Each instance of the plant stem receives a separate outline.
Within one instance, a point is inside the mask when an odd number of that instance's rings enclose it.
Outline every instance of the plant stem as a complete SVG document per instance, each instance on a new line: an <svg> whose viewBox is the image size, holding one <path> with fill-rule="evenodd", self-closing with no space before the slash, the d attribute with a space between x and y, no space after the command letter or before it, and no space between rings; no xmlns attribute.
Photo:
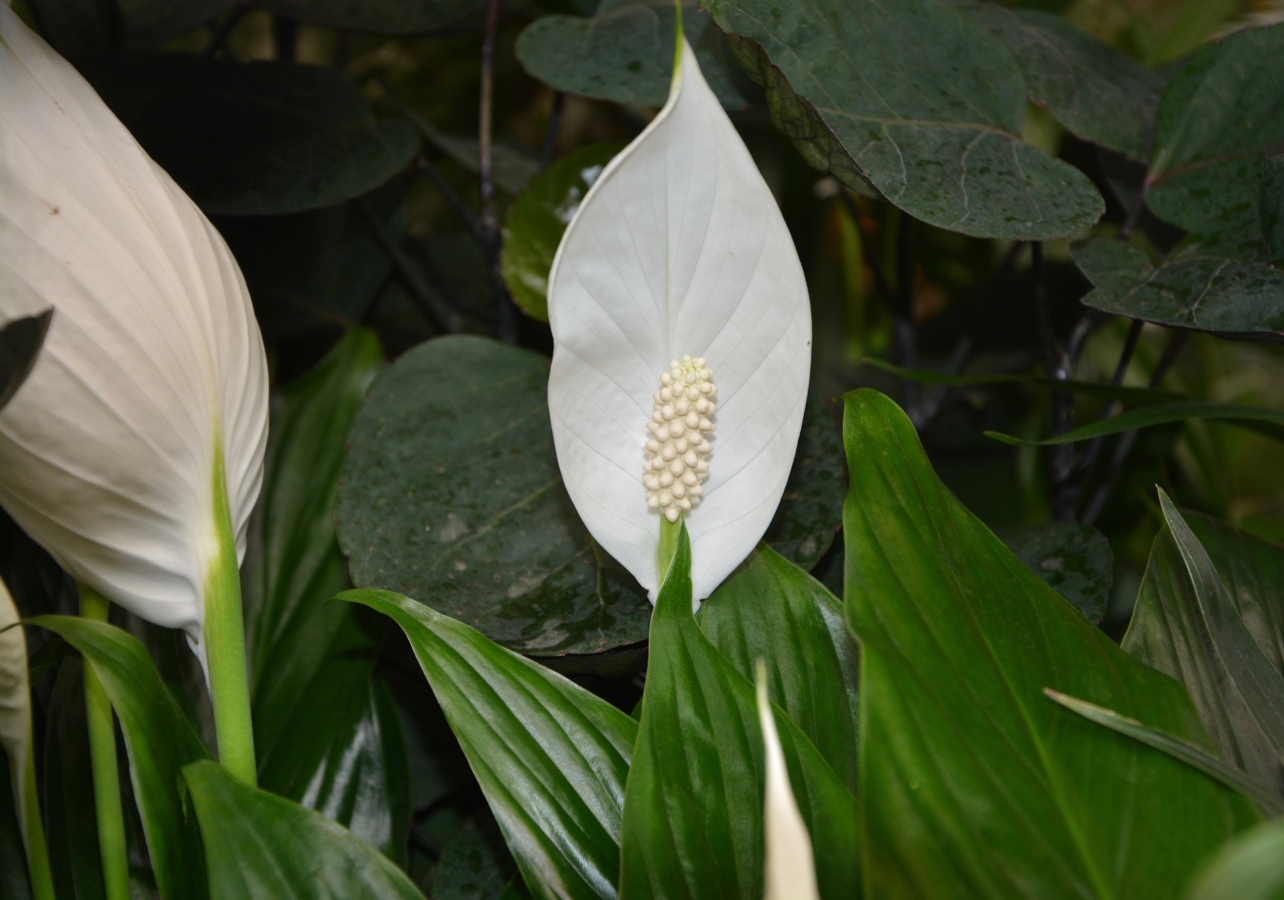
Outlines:
<svg viewBox="0 0 1284 900"><path fill-rule="evenodd" d="M517 343L517 319L515 306L509 296L499 272L500 231L493 171L493 81L494 53L500 7L500 0L488 0L487 12L482 49L479 128L479 171L482 212L482 226L485 237L484 246L492 272L497 324L497 336L502 343L511 344Z"/></svg>
<svg viewBox="0 0 1284 900"><path fill-rule="evenodd" d="M556 91L539 156L539 166L541 171L547 168L551 163L555 154L557 141L566 95L564 91Z"/></svg>
<svg viewBox="0 0 1284 900"><path fill-rule="evenodd" d="M682 524L682 516L675 522L670 522L666 516L660 515L660 538L657 550L657 590L662 587L666 578L674 556L677 551Z"/></svg>
<svg viewBox="0 0 1284 900"><path fill-rule="evenodd" d="M233 776L250 785L257 784L255 754L249 695L243 616L238 560L228 501L220 439L216 445L214 480L215 516L219 551L207 576L204 604L204 643L220 763Z"/></svg>
<svg viewBox="0 0 1284 900"><path fill-rule="evenodd" d="M1041 347L1043 352L1045 373L1048 378L1063 381L1068 377L1067 360L1056 339L1052 323L1046 283L1046 273L1042 243L1036 241L1031 244L1033 273L1035 280L1035 296ZM1073 519L1074 503L1074 492L1069 480L1073 464L1073 445L1057 445L1052 452L1052 483L1053 517L1055 521L1069 521ZM1054 390L1052 394L1053 434L1058 436L1070 430L1073 414L1073 397L1069 392Z"/></svg>
<svg viewBox="0 0 1284 900"><path fill-rule="evenodd" d="M411 299L438 329L447 333L457 333L463 328L459 316L424 278L416 265L387 230L366 198L360 198L356 203L374 237L390 260L408 291Z"/></svg>
<svg viewBox="0 0 1284 900"><path fill-rule="evenodd" d="M91 663L86 659L83 664L83 678L100 852L107 900L129 900L130 894L127 848L119 778L113 712L108 698ZM81 617L92 621L107 622L110 606L109 600L84 585L80 587Z"/></svg>

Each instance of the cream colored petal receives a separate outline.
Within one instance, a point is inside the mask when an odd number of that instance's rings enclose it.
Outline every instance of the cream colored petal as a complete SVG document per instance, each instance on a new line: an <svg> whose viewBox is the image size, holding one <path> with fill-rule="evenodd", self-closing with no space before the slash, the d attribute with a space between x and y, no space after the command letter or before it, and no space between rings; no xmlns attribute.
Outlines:
<svg viewBox="0 0 1284 900"><path fill-rule="evenodd" d="M24 633L21 627L16 625L20 617L5 583L0 579L0 743L8 758L13 793L18 821L25 831L26 820L24 798L25 788L24 773L32 735L31 703L28 676L28 660Z"/></svg>
<svg viewBox="0 0 1284 900"><path fill-rule="evenodd" d="M243 279L225 243L187 196L152 161L81 76L4 6L0 9L0 323L54 307L50 331L32 374L0 416L0 504L76 578L156 624L183 628L199 643L205 578L217 548L213 515L214 460L218 441L225 459L233 527L242 553L249 514L258 493L266 433L267 372L262 344Z"/></svg>
<svg viewBox="0 0 1284 900"><path fill-rule="evenodd" d="M812 844L791 789L788 772L767 693L766 678L760 662L757 683L757 702L765 749L766 778L764 820L765 851L764 900L819 900Z"/></svg>
<svg viewBox="0 0 1284 900"><path fill-rule="evenodd" d="M805 280L792 239L774 199L743 142L700 73L694 54L684 41L669 101L643 133L608 165L581 204L562 241L550 274L549 313L555 348L549 386L550 413L561 472L571 498L593 537L655 596L659 514L648 510L642 478L643 450L660 372L684 354L708 359L718 391L715 436L703 501L685 517L692 542L694 599L703 600L749 554L769 524L785 487L797 442L810 371L811 319Z"/></svg>

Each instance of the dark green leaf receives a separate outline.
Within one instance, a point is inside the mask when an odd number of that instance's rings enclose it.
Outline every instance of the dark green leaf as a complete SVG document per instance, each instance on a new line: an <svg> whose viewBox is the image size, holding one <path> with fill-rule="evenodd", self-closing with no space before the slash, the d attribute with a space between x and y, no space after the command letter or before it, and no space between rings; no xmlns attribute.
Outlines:
<svg viewBox="0 0 1284 900"><path fill-rule="evenodd" d="M1244 241L1260 239L1258 208L1262 155L1284 149L1284 68L1278 63L1284 51L1284 26L1241 30L1222 41L1207 45L1172 79L1160 104L1145 202L1157 215L1187 230L1210 234L1229 233Z"/></svg>
<svg viewBox="0 0 1284 900"><path fill-rule="evenodd" d="M1284 155L1263 156L1261 175L1261 192L1259 198L1259 212L1260 224L1267 257L1273 262L1284 262Z"/></svg>
<svg viewBox="0 0 1284 900"><path fill-rule="evenodd" d="M1149 159L1151 136L1165 80L1109 45L1073 27L1061 16L1036 10L1011 11L992 3L955 2L1009 48L1020 66L1031 101L1047 108L1060 124L1079 137L1108 147L1141 161Z"/></svg>
<svg viewBox="0 0 1284 900"><path fill-rule="evenodd" d="M0 410L4 407L16 394L34 367L40 352L54 312L52 308L40 314L11 320L0 329Z"/></svg>
<svg viewBox="0 0 1284 900"><path fill-rule="evenodd" d="M691 545L683 526L672 565L658 595L650 636L651 651L635 756L626 791L619 895L625 900L725 897L758 898L763 893L763 748L753 686L703 635L692 614ZM856 803L853 797L797 725L782 713L777 713L777 725L795 796L813 842L820 893L830 897L851 896L860 882Z"/></svg>
<svg viewBox="0 0 1284 900"><path fill-rule="evenodd" d="M1284 895L1284 822L1272 822L1262 824L1224 846L1198 876L1184 896L1186 900L1277 900Z"/></svg>
<svg viewBox="0 0 1284 900"><path fill-rule="evenodd" d="M1284 411L1235 404L1193 400L1176 403L1163 403L1124 412L1045 440L1033 440L996 432L984 432L989 436L1003 443L1011 445L1043 446L1072 443L1099 436L1123 433L1148 427L1197 419L1223 420L1246 427L1252 427L1278 439L1284 439L1284 433L1277 431L1277 427L1284 424Z"/></svg>
<svg viewBox="0 0 1284 900"><path fill-rule="evenodd" d="M182 767L209 755L158 675L143 644L125 632L105 623L63 616L39 616L26 622L55 632L73 646L94 669L114 709L124 735L133 787L157 884L163 898L194 900L206 896L205 861L197 828L186 811L180 774Z"/></svg>
<svg viewBox="0 0 1284 900"><path fill-rule="evenodd" d="M500 268L505 282L514 301L526 314L541 321L548 321L546 290L549 272L563 233L590 187L609 161L620 149L619 145L598 144L580 149L554 164L534 179L516 198L505 220Z"/></svg>
<svg viewBox="0 0 1284 900"><path fill-rule="evenodd" d="M1070 522L1050 522L1018 532L1006 540L1007 546L1031 571L1084 614L1092 622L1099 622L1104 614L1113 578L1113 554L1106 536L1091 526Z"/></svg>
<svg viewBox="0 0 1284 900"><path fill-rule="evenodd" d="M331 205L377 188L405 166L419 147L412 126L399 120L376 123L362 92L334 68L272 62L238 64L177 54L114 54L83 63L81 71L149 153L206 212L230 215L284 214Z"/></svg>
<svg viewBox="0 0 1284 900"><path fill-rule="evenodd" d="M843 498L846 492L846 469L840 436L824 405L813 397L808 400L793 466L780 505L762 540L782 556L805 570L812 569L829 548L841 523Z"/></svg>
<svg viewBox="0 0 1284 900"><path fill-rule="evenodd" d="M408 598L390 592L363 590L340 594L341 599L362 603L392 617L405 631L430 684L467 757L529 887L540 897L614 898L619 871L620 817L637 725L624 713L546 668L502 648L477 631Z"/></svg>
<svg viewBox="0 0 1284 900"><path fill-rule="evenodd" d="M770 0L710 0L708 5L753 79L765 85L773 120L792 140L808 161L859 191L873 189L909 214L938 227L978 236L1037 239L1069 235L1088 229L1104 212L1104 201L1083 173L1020 141L1026 93L1020 69L1004 45L965 15L931 0L887 4L869 0L833 0L788 4Z"/></svg>
<svg viewBox="0 0 1284 900"><path fill-rule="evenodd" d="M432 900L500 900L506 887L517 873L516 864L504 843L503 837L493 817L487 813L468 820L443 847L432 886Z"/></svg>
<svg viewBox="0 0 1284 900"><path fill-rule="evenodd" d="M766 665L769 692L813 744L854 795L857 787L858 693L859 657L856 644L845 623L841 602L814 579L767 547L761 547L703 603L697 622L708 639L745 679L756 678L755 665L760 658Z"/></svg>
<svg viewBox="0 0 1284 900"><path fill-rule="evenodd" d="M554 88L594 98L662 106L668 97L673 70L676 26L674 3L648 0L602 0L594 17L563 15L540 17L518 37L515 54L529 73ZM696 55L703 75L725 108L743 107L748 101L737 82L738 69L710 15L688 0L683 3L683 30Z"/></svg>
<svg viewBox="0 0 1284 900"><path fill-rule="evenodd" d="M589 654L645 640L652 607L633 577L592 543L563 487L554 451L546 397L548 364L544 356L474 337L448 337L431 340L403 356L377 380L354 424L339 499L339 532L356 585L396 590L470 624L503 646L532 655Z"/></svg>
<svg viewBox="0 0 1284 900"><path fill-rule="evenodd" d="M256 4L279 16L341 30L387 35L411 35L450 30L481 24L486 4L485 0L257 0Z"/></svg>
<svg viewBox="0 0 1284 900"><path fill-rule="evenodd" d="M183 767L182 774L194 809L209 866L211 900L245 900L250 897L277 900L316 900L320 898L375 898L382 900L422 900L422 894L390 861L330 819L287 800L239 782L214 762L202 761Z"/></svg>
<svg viewBox="0 0 1284 900"><path fill-rule="evenodd" d="M1129 657L1035 576L951 495L932 470L912 424L894 402L871 390L860 390L846 396L845 440L852 482L845 512L847 616L861 643L861 782L867 894L872 897L930 896L986 896L1071 897L1174 896L1200 858L1256 818L1247 801L1185 765L1123 736L1111 734L1046 700L1045 687L1088 699L1196 743L1204 739L1196 712L1180 686Z"/></svg>
<svg viewBox="0 0 1284 900"><path fill-rule="evenodd" d="M10 779L6 777L0 777L0 900L30 900L30 884L27 869L26 853L16 809L16 803ZM11 770L5 750L0 747L0 774L6 774Z"/></svg>

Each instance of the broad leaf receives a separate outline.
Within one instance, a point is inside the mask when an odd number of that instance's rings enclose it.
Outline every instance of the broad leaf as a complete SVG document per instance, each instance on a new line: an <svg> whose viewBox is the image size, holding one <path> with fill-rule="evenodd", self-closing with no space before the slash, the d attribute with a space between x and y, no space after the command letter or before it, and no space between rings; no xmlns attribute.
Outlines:
<svg viewBox="0 0 1284 900"><path fill-rule="evenodd" d="M651 605L632 577L591 541L564 490L554 454L546 396L549 364L540 355L471 336L432 339L403 356L376 381L353 426L338 504L340 539L350 559L353 581L359 586L396 590L460 619L509 649L536 655L588 654L646 640ZM645 503L639 478L639 502Z"/></svg>
<svg viewBox="0 0 1284 900"><path fill-rule="evenodd" d="M637 725L613 706L538 664L503 649L472 628L405 597L388 592L363 590L340 594L341 599L363 604L391 616L404 630L432 688L478 780L529 888L539 897L614 898L619 872L620 817Z"/></svg>
<svg viewBox="0 0 1284 900"><path fill-rule="evenodd" d="M845 438L852 483L845 512L847 617L861 642L861 753L862 827L868 896L1171 897L1201 858L1256 817L1248 802L1188 766L1125 737L1106 732L1045 698L1045 686L1088 700L1196 742L1205 740L1195 711L1181 687L1126 655L1035 575L953 497L932 471L912 423L890 399L863 389L846 396Z"/></svg>
<svg viewBox="0 0 1284 900"><path fill-rule="evenodd" d="M886 4L868 0L820 0L812 3L782 4L772 0L710 0L708 5L753 79L765 85L773 119L814 167L829 171L852 188L868 192L870 187L909 214L932 225L977 236L1038 239L1069 235L1089 228L1105 210L1101 196L1081 172L1020 141L1026 92L1019 67L1003 44L962 13L930 0Z"/></svg>
<svg viewBox="0 0 1284 900"><path fill-rule="evenodd" d="M1226 844L1201 872L1184 896L1184 900L1277 900L1284 892L1284 822L1276 821L1260 825L1233 841Z"/></svg>
<svg viewBox="0 0 1284 900"><path fill-rule="evenodd" d="M208 758L208 753L158 675L144 646L129 634L113 626L91 620L59 616L39 616L26 623L53 631L74 647L94 669L119 720L128 753L131 778L157 886L166 900L198 900L206 895L206 864L196 824L186 812L180 769L191 762Z"/></svg>
<svg viewBox="0 0 1284 900"><path fill-rule="evenodd" d="M1051 522L1020 531L1010 536L1005 542L1015 555L1035 574L1083 613L1093 623L1099 622L1104 614L1113 578L1113 556L1109 542L1103 533L1089 526L1071 522Z"/></svg>
<svg viewBox="0 0 1284 900"><path fill-rule="evenodd" d="M701 607L697 621L708 639L745 679L754 679L757 660L765 663L770 693L810 740L854 795L857 787L858 684L859 652L843 617L841 602L810 576L767 547L760 547Z"/></svg>
<svg viewBox="0 0 1284 900"><path fill-rule="evenodd" d="M244 900L248 898L272 898L276 900L314 900L318 898L379 898L383 900L422 900L422 894L390 861L331 820L287 800L238 781L212 761L202 761L183 767L182 774L199 827L209 868L209 894L212 900Z"/></svg>
<svg viewBox="0 0 1284 900"><path fill-rule="evenodd" d="M50 309L38 315L23 317L9 321L0 328L0 410L4 407L16 394L36 363L54 311Z"/></svg>
<svg viewBox="0 0 1284 900"><path fill-rule="evenodd" d="M806 570L811 570L830 547L841 524L843 499L846 492L846 471L841 438L824 404L813 397L808 401L791 472L775 516L763 537L763 542L789 561Z"/></svg>
<svg viewBox="0 0 1284 900"><path fill-rule="evenodd" d="M384 35L417 35L481 24L486 4L485 0L359 0L257 0L256 5L266 9L276 15L335 29Z"/></svg>
<svg viewBox="0 0 1284 900"><path fill-rule="evenodd" d="M1284 411L1236 404L1193 400L1174 403L1163 403L1131 410L1072 430L1052 438L1041 440L1023 438L996 432L985 432L988 436L1008 445L1046 446L1073 443L1096 437L1123 433L1153 426L1190 421L1197 419L1225 421L1254 429L1283 441L1284 433L1279 427L1284 424Z"/></svg>
<svg viewBox="0 0 1284 900"><path fill-rule="evenodd" d="M620 149L618 145L598 144L580 149L554 164L534 179L515 199L504 223L501 262L501 273L515 303L528 315L541 321L548 321L547 286L549 272L563 233L577 210L581 201L605 166Z"/></svg>
<svg viewBox="0 0 1284 900"><path fill-rule="evenodd" d="M181 55L115 54L96 58L82 65L84 75L150 154L207 213L234 215L280 214L327 206L367 192L384 183L409 162L419 145L411 125L398 121L376 123L362 92L335 69L274 62L239 64Z"/></svg>
<svg viewBox="0 0 1284 900"><path fill-rule="evenodd" d="M691 548L684 526L669 572L659 592L651 628L650 655L638 738L626 792L620 884L621 900L727 897L756 898L763 896L763 837L764 755L753 686L704 636L692 615ZM855 799L801 730L786 715L777 714L777 724L793 790L815 848L817 879L823 896L851 896L860 880Z"/></svg>
<svg viewBox="0 0 1284 900"><path fill-rule="evenodd" d="M529 73L554 88L594 98L661 106L667 98L673 67L676 26L674 3L649 0L601 0L594 17L558 15L539 18L520 34L515 48L517 57ZM743 107L748 101L737 79L742 78L722 36L707 13L690 0L683 3L683 31L696 53L701 68L720 102L728 108Z"/></svg>

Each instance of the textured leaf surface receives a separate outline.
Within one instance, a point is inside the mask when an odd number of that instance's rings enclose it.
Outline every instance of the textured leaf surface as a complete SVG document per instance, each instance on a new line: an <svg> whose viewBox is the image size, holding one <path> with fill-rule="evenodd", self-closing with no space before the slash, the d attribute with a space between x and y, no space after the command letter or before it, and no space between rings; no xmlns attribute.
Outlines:
<svg viewBox="0 0 1284 900"><path fill-rule="evenodd" d="M753 686L704 636L692 615L691 545L683 528L671 568L658 597L651 630L650 655L640 727L625 800L620 895L623 900L726 897L757 898L763 896L763 836L764 754ZM823 896L852 896L860 879L855 799L796 724L779 711L775 716L790 779L804 821L815 843L817 878Z"/></svg>
<svg viewBox="0 0 1284 900"><path fill-rule="evenodd" d="M1015 533L1005 541L1009 548L1037 576L1075 606L1092 622L1099 622L1104 614L1113 578L1113 554L1106 536L1090 526L1069 522L1051 522Z"/></svg>
<svg viewBox="0 0 1284 900"><path fill-rule="evenodd" d="M282 214L331 205L377 188L405 166L418 148L418 140L411 125L398 121L376 123L365 98L351 81L332 68L272 62L237 64L176 54L154 55L118 55L101 57L84 64L84 74L149 153L206 212L233 215Z"/></svg>
<svg viewBox="0 0 1284 900"><path fill-rule="evenodd" d="M845 512L847 616L861 643L861 786L866 896L1172 897L1200 860L1256 817L1245 800L1174 759L1120 735L1110 733L1047 700L1045 686L1103 705L1188 739L1205 740L1195 710L1179 685L1130 658L1031 572L952 496L931 470L913 426L892 400L866 389L846 396L845 440L852 482Z"/></svg>
<svg viewBox="0 0 1284 900"><path fill-rule="evenodd" d="M341 595L342 599L365 604L390 616L403 628L487 799L528 886L538 898L613 898L619 875L620 819L637 724L615 707L538 664L499 647L476 630L405 597L382 591L353 591Z"/></svg>
<svg viewBox="0 0 1284 900"><path fill-rule="evenodd" d="M199 827L210 872L210 897L214 900L242 900L261 897L276 900L307 900L369 897L384 900L422 900L422 895L402 872L378 852L326 817L262 790L243 784L210 760L183 767L182 774Z"/></svg>
<svg viewBox="0 0 1284 900"><path fill-rule="evenodd" d="M1091 226L1105 209L1103 200L1084 174L1019 140L1026 94L1020 70L1005 46L962 13L932 0L909 0L891 5L870 0L822 0L812 3L781 4L771 0L710 0L709 6L721 29L737 37L732 45L753 78L765 86L773 119L811 164L866 192L869 186L914 217L936 226L977 236L1037 239L1075 234Z"/></svg>
<svg viewBox="0 0 1284 900"><path fill-rule="evenodd" d="M451 337L433 340L406 354L377 380L355 422L339 500L339 532L356 585L396 590L472 625L503 646L529 654L586 654L646 640L651 605L632 577L592 542L576 515L559 477L546 406L547 362L540 355L479 338ZM645 510L645 493L638 477L637 501Z"/></svg>
<svg viewBox="0 0 1284 900"><path fill-rule="evenodd" d="M776 515L763 538L764 542L782 556L805 570L811 570L830 547L842 522L842 506L846 491L846 468L840 435L823 403L813 398L807 404L792 469Z"/></svg>

